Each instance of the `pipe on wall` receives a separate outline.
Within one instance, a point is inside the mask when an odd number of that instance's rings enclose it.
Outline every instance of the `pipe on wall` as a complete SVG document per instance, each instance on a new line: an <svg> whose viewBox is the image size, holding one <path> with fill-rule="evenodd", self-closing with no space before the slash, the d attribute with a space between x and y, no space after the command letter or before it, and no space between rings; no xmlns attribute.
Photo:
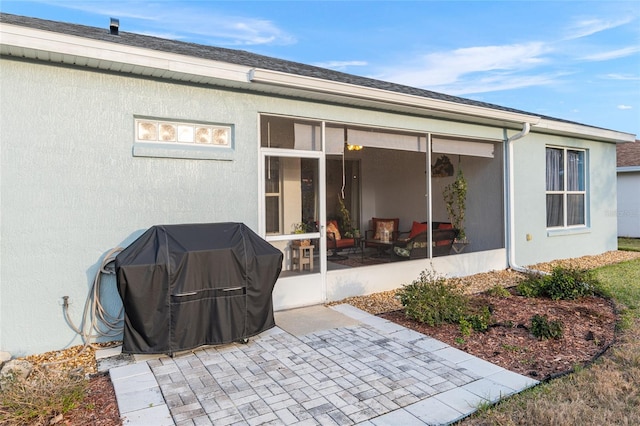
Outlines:
<svg viewBox="0 0 640 426"><path fill-rule="evenodd" d="M530 122L524 122L522 131L512 136L506 140L507 152L507 165L508 169L507 180L508 207L507 222L507 242L508 264L510 268L519 272L528 273L540 273L539 271L535 271L518 265L515 258L515 196L514 173L514 164L513 143L517 140L523 138L529 134L531 126Z"/></svg>

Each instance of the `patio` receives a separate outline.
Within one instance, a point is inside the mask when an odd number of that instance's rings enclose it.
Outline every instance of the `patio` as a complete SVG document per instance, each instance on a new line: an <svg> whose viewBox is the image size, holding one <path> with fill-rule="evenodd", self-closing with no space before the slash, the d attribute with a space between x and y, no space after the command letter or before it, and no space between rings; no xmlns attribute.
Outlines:
<svg viewBox="0 0 640 426"><path fill-rule="evenodd" d="M247 345L237 344L203 348L171 358L164 356L141 356L137 363L110 369L121 413L127 425L258 424L353 424L374 425L397 424L450 424L474 412L482 404L493 402L537 384L534 380L506 370L435 340L359 310L349 305L339 305L332 308L320 306L277 312L277 327L251 339Z"/></svg>

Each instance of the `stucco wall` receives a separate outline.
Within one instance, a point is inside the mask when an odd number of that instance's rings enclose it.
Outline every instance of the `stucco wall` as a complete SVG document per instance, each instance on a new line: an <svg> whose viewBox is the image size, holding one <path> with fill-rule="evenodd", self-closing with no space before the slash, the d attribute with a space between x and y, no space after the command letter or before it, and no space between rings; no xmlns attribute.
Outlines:
<svg viewBox="0 0 640 426"><path fill-rule="evenodd" d="M546 135L533 132L524 138L514 142L515 184L517 189L515 195L515 240L516 260L519 265L523 266L556 259L598 254L617 249L616 230L616 160L615 145L571 138ZM587 174L588 202L587 227L564 232L549 232L546 227L546 212L545 179L546 162L545 149L547 145L587 149ZM526 240L529 233L530 240Z"/></svg>
<svg viewBox="0 0 640 426"><path fill-rule="evenodd" d="M229 221L242 222L257 230L257 210L250 205L257 197L257 142L256 108L251 98L233 93L52 66L2 60L1 219L1 348L17 355L60 348L81 342L65 323L62 314L62 296L69 296L71 317L78 325L92 279L105 252L116 246L125 246L151 226L155 224ZM233 161L132 157L134 132L133 117L137 114L156 117L234 124L237 144ZM107 308L113 310L119 308L114 279L105 281Z"/></svg>
<svg viewBox="0 0 640 426"><path fill-rule="evenodd" d="M624 237L640 238L640 172L626 172L617 174L617 189L618 235Z"/></svg>

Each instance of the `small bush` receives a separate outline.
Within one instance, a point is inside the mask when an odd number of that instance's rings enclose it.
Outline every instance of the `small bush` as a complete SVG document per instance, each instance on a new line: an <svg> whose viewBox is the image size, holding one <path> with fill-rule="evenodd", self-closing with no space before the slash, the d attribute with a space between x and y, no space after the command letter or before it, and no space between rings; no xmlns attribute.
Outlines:
<svg viewBox="0 0 640 426"><path fill-rule="evenodd" d="M484 306L479 312L471 315L467 317L467 321L470 323L473 330L480 332L484 332L488 329L491 322L491 313L488 306Z"/></svg>
<svg viewBox="0 0 640 426"><path fill-rule="evenodd" d="M405 310L405 315L409 318L433 326L445 323L458 323L466 316L468 309L468 299L463 293L461 289L447 282L444 277L436 276L433 272L422 271L418 279L400 289L397 294Z"/></svg>
<svg viewBox="0 0 640 426"><path fill-rule="evenodd" d="M463 337L469 337L472 333L472 329L473 331L472 324L464 318L459 321L460 332Z"/></svg>
<svg viewBox="0 0 640 426"><path fill-rule="evenodd" d="M517 285L516 290L519 294L525 297L541 297L545 295L543 295L544 283L544 276L539 274L531 273L533 274L528 274L526 279L522 281Z"/></svg>
<svg viewBox="0 0 640 426"><path fill-rule="evenodd" d="M552 338L555 339L560 339L563 334L563 326L562 322L558 320L551 321L550 322L546 316L542 316L535 314L531 319L531 331L534 336L541 340Z"/></svg>
<svg viewBox="0 0 640 426"><path fill-rule="evenodd" d="M498 284L496 284L488 290L485 292L489 295L494 297L507 298L511 296L511 293L506 289L502 286Z"/></svg>
<svg viewBox="0 0 640 426"><path fill-rule="evenodd" d="M517 286L518 293L526 297L546 297L556 300L571 300L586 296L595 295L606 296L606 292L591 271L573 268L555 267L550 275L543 276L535 274L531 275Z"/></svg>
<svg viewBox="0 0 640 426"><path fill-rule="evenodd" d="M586 296L603 294L600 284L590 271L573 268L568 268L556 267L550 276L545 277L545 292L547 296L554 300L558 300L575 299Z"/></svg>

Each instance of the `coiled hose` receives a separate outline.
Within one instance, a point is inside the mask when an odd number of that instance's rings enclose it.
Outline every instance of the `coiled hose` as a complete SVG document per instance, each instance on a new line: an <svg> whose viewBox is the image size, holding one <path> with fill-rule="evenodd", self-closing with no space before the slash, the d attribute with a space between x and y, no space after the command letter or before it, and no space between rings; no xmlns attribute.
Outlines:
<svg viewBox="0 0 640 426"><path fill-rule="evenodd" d="M92 339L103 337L115 337L122 333L124 320L123 313L124 308L122 306L116 316L114 316L105 310L100 300L102 278L104 274L111 275L116 274L112 264L115 260L115 256L123 250L120 246L109 251L104 257L94 279L88 296L85 303L80 326L76 326L70 317L69 310L68 296L63 296L63 311L65 319L68 324L75 332L81 336L83 343L83 347L74 357L44 364L45 367L51 365L66 362L80 355L89 346L95 347L91 344Z"/></svg>

